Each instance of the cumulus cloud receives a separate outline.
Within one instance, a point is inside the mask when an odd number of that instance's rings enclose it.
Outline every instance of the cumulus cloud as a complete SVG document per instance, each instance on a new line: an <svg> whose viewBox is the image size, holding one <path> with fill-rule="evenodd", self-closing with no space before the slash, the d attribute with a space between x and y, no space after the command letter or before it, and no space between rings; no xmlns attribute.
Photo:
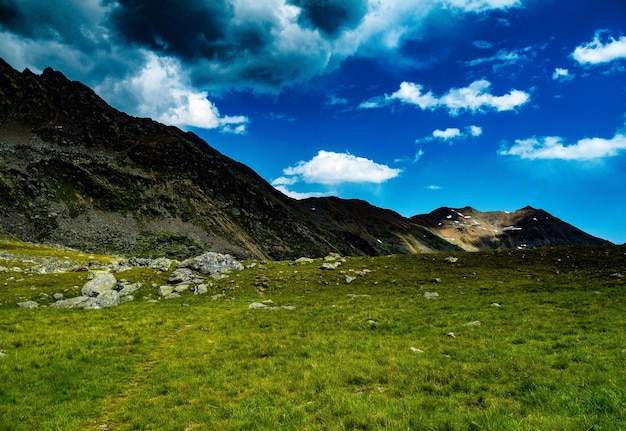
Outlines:
<svg viewBox="0 0 626 431"><path fill-rule="evenodd" d="M482 135L483 131L481 127L473 125L469 126L468 125L467 132L473 137L478 137Z"/></svg>
<svg viewBox="0 0 626 431"><path fill-rule="evenodd" d="M465 139L469 137L475 138L482 135L482 127L471 125L466 127L462 130L458 128L435 129L430 136L416 140L416 143L424 143L431 142L435 140L452 141L456 140Z"/></svg>
<svg viewBox="0 0 626 431"><path fill-rule="evenodd" d="M607 63L616 60L626 58L626 36L623 36L618 39L613 38L612 36L604 37L606 31L596 31L594 38L591 42L580 45L573 51L572 56L578 63L586 65L593 65Z"/></svg>
<svg viewBox="0 0 626 431"><path fill-rule="evenodd" d="M221 91L249 89L258 92L280 92L283 88L333 70L346 58L357 53L362 56L374 56L397 49L407 40L419 37L424 30L424 20L432 13L445 11L442 4L454 12L481 13L487 10L504 9L521 5L517 0L387 0L232 0L192 1L160 0L157 5L151 0L89 0L64 2L62 9L56 3L37 0L0 1L0 56L15 67L42 70L49 65L71 77L98 88L101 96L118 108L135 115L150 115L174 124L218 128L240 133L245 130L241 117L223 117L206 95L215 96ZM155 62L166 64L177 63L183 85L167 86L162 92L166 99L161 102L144 90L153 83L140 84L140 77L155 77Z"/></svg>
<svg viewBox="0 0 626 431"><path fill-rule="evenodd" d="M461 136L461 130L457 128L448 128L444 130L441 130L438 129L433 132L433 137L445 140L457 138Z"/></svg>
<svg viewBox="0 0 626 431"><path fill-rule="evenodd" d="M442 96L436 96L431 91L425 92L423 85L410 82L402 82L399 89L390 95L374 98L360 104L360 108L378 108L396 101L417 106L424 110L434 110L440 108L447 109L451 115L457 115L463 111L484 112L488 110L507 111L513 110L527 103L530 99L529 93L513 89L509 93L499 96L490 94L491 85L489 81L483 79L475 81L465 88L452 88Z"/></svg>
<svg viewBox="0 0 626 431"><path fill-rule="evenodd" d="M574 161L586 161L603 158L617 156L621 151L626 150L626 135L618 132L613 138L607 139L595 137L582 139L573 144L565 144L563 138L551 136L538 138L533 138L521 140L516 140L514 144L508 148L504 148L499 151L499 155L508 155L530 160L541 159L556 159Z"/></svg>
<svg viewBox="0 0 626 431"><path fill-rule="evenodd" d="M553 81L554 80L561 81L565 81L570 80L573 78L570 74L568 69L560 68L555 68L555 70L552 76Z"/></svg>
<svg viewBox="0 0 626 431"><path fill-rule="evenodd" d="M283 173L287 176L309 183L328 185L335 185L345 183L372 183L379 184L396 177L401 173L400 169L391 168L385 165L377 163L369 159L346 153L339 153L320 150L317 155L308 161L300 161L296 165L284 169ZM283 185L286 180L281 180Z"/></svg>
<svg viewBox="0 0 626 431"><path fill-rule="evenodd" d="M217 108L208 98L208 93L195 90L190 84L181 65L176 59L167 57L159 57L150 52L145 52L146 62L143 68L136 74L122 81L114 80L106 80L96 88L96 92L108 94L114 103L117 98L134 98L135 114L144 117L149 117L166 124L182 127L189 126L208 129L220 129L225 132L236 133L245 133L248 120L246 116L222 116Z"/></svg>

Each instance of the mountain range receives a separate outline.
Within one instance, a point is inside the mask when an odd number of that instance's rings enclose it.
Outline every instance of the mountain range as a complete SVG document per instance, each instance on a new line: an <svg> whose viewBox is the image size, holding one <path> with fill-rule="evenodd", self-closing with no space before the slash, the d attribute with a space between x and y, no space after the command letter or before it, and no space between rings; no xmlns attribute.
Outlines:
<svg viewBox="0 0 626 431"><path fill-rule="evenodd" d="M61 72L48 68L38 75L27 69L20 73L0 58L0 231L29 241L59 244L88 251L140 255L166 255L184 257L206 250L229 253L239 257L285 259L303 256L319 256L334 252L346 255L381 255L401 253L522 248L551 245L586 245L607 243L539 209L527 207L514 212L481 212L471 208L439 208L430 213L407 218L393 211L375 207L364 201L327 197L295 200L284 195L248 167L225 156L194 134L144 118L132 117L113 108L86 86L66 78Z"/></svg>

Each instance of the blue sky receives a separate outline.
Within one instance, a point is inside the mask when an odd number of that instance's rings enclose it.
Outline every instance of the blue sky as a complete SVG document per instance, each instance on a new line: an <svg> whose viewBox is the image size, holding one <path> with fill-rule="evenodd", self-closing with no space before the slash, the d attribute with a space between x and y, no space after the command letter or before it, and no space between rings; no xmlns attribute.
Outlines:
<svg viewBox="0 0 626 431"><path fill-rule="evenodd" d="M192 130L223 153L251 167L275 187L293 197L336 195L345 198L359 198L410 217L442 206L511 211L529 205L540 208L592 234L617 243L626 243L626 89L626 3L622 0L191 0L186 2L143 0L66 0L60 3L41 0L0 1L0 56L16 68L39 72L49 65L90 86L109 103L123 111Z"/></svg>

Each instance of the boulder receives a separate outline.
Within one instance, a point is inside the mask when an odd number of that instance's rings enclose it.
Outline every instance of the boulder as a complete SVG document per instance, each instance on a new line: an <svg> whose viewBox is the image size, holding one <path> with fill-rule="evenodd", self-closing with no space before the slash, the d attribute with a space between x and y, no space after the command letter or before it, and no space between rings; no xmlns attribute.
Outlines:
<svg viewBox="0 0 626 431"><path fill-rule="evenodd" d="M108 290L103 292L96 298L94 302L96 306L95 308L106 308L116 306L120 304L120 297L118 292L114 290Z"/></svg>
<svg viewBox="0 0 626 431"><path fill-rule="evenodd" d="M127 296L132 294L140 288L141 288L142 284L137 282L138 283L130 283L125 280L120 280L120 281L117 286L117 289L119 293L120 297Z"/></svg>
<svg viewBox="0 0 626 431"><path fill-rule="evenodd" d="M157 295L164 297L174 292L174 287L169 285L163 285L162 287L161 285L158 289Z"/></svg>
<svg viewBox="0 0 626 431"><path fill-rule="evenodd" d="M91 278L83 287L80 293L84 296L96 297L105 291L114 289L117 284L117 280L113 274L107 271L95 271L91 273Z"/></svg>
<svg viewBox="0 0 626 431"><path fill-rule="evenodd" d="M33 301L27 301L18 303L17 302L17 306L21 308L25 308L34 309L39 307L39 305L37 302Z"/></svg>
<svg viewBox="0 0 626 431"><path fill-rule="evenodd" d="M178 268L169 275L168 283L173 284L199 284L205 281L205 277L200 276L194 273L192 269L186 268Z"/></svg>
<svg viewBox="0 0 626 431"><path fill-rule="evenodd" d="M150 268L157 269L162 272L167 272L170 268L174 262L170 259L161 257L161 258L154 259L150 264Z"/></svg>
<svg viewBox="0 0 626 431"><path fill-rule="evenodd" d="M53 308L65 308L69 309L76 308L84 308L95 299L88 296L79 296L77 297L71 298L57 301L50 305Z"/></svg>
<svg viewBox="0 0 626 431"><path fill-rule="evenodd" d="M206 294L208 292L208 288L206 284L198 284L193 290L196 295Z"/></svg>
<svg viewBox="0 0 626 431"><path fill-rule="evenodd" d="M242 264L236 260L233 256L226 254L227 255L212 252L208 252L199 256L185 260L179 264L179 268L188 268L194 271L206 274L211 274L219 272L225 272L240 271L244 268Z"/></svg>

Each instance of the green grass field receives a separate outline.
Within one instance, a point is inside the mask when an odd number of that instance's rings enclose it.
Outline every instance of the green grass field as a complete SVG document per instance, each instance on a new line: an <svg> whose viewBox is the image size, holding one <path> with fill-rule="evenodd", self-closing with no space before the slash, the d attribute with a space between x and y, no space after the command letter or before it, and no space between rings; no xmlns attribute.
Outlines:
<svg viewBox="0 0 626 431"><path fill-rule="evenodd" d="M46 306L55 292L76 296L86 279L86 272L41 275L11 270L15 267L27 268L23 258L49 256L82 262L109 258L3 240L0 247L0 299L0 430L543 430L626 430L626 277L626 247L561 248L495 252L348 258L336 271L321 271L321 259L309 264L292 266L287 262L259 263L216 283L205 296L185 292L180 298L148 302L157 298L153 284L165 284L168 274L140 267L115 276L144 284L133 301L111 308L95 310L23 309L15 303L33 299ZM248 309L249 304L271 299L276 309ZM424 292L437 292L439 296L428 300ZM226 293L226 298L211 299L217 293Z"/></svg>

